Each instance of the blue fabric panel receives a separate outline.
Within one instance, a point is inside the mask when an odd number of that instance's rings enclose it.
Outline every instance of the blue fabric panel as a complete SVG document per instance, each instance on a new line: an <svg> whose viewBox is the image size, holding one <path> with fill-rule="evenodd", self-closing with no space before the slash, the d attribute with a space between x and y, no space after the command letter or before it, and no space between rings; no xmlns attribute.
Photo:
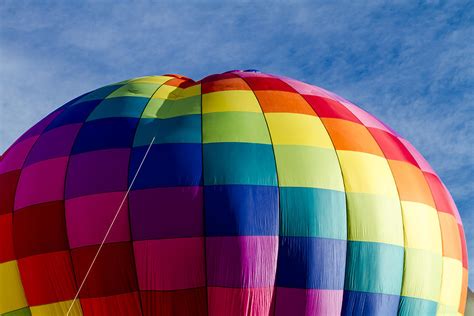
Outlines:
<svg viewBox="0 0 474 316"><path fill-rule="evenodd" d="M278 188L271 186L229 185L222 186L205 186L204 192L205 202L206 235L211 236L255 235L264 235L273 236L278 235Z"/></svg>
<svg viewBox="0 0 474 316"><path fill-rule="evenodd" d="M201 144L158 144L152 146L148 155L137 177L133 188L137 189L172 186L192 186L201 185L202 173L202 161ZM149 146L133 147L129 172L129 184L132 179Z"/></svg>
<svg viewBox="0 0 474 316"><path fill-rule="evenodd" d="M87 118L90 114L97 106L102 100L96 100L90 101L82 102L73 106L66 107L62 113L57 116L45 130L46 131L50 130L54 128L70 124L79 123L83 123Z"/></svg>
<svg viewBox="0 0 474 316"><path fill-rule="evenodd" d="M187 115L165 119L150 119L146 118L141 120L138 127L134 142L134 146L141 146L148 145L153 137L156 136L154 143L201 143L201 115Z"/></svg>
<svg viewBox="0 0 474 316"><path fill-rule="evenodd" d="M397 315L398 306L400 297L396 295L391 295L362 292L345 291L344 293L342 310L341 315L353 316L354 315L375 316L384 315Z"/></svg>
<svg viewBox="0 0 474 316"><path fill-rule="evenodd" d="M399 246L389 244L372 242L348 241L347 250L347 263L345 283L345 290L353 291L399 295L401 290L403 272L404 256L404 249Z"/></svg>
<svg viewBox="0 0 474 316"><path fill-rule="evenodd" d="M332 190L313 188L291 187L280 187L281 212L280 221L280 235L289 236L316 237L340 239L346 239L347 233L347 229L345 197L345 193Z"/></svg>
<svg viewBox="0 0 474 316"><path fill-rule="evenodd" d="M236 184L246 184L276 186L277 181L274 156L272 146L268 145L251 143L210 143L203 145L205 181L205 185Z"/></svg>
<svg viewBox="0 0 474 316"><path fill-rule="evenodd" d="M297 288L342 290L344 287L344 281L346 246L346 240L333 239L309 237L290 237L280 236L277 269L277 285L281 287Z"/></svg>
<svg viewBox="0 0 474 316"><path fill-rule="evenodd" d="M72 153L75 154L89 151L114 148L128 148L132 146L133 139L138 119L134 118L112 118L108 119L104 119L96 120L84 123L84 124L79 132L73 147Z"/></svg>

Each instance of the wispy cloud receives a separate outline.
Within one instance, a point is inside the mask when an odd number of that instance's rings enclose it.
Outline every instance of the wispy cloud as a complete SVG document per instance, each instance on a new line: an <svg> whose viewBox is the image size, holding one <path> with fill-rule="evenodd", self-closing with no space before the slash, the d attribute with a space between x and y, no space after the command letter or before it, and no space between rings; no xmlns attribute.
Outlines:
<svg viewBox="0 0 474 316"><path fill-rule="evenodd" d="M239 2L231 5L213 1L171 2L159 4L145 1L64 3L3 1L0 9L0 152L33 123L64 102L84 92L105 84L137 76L175 72L198 79L208 74L233 69L256 68L268 72L285 75L327 88L351 100L382 119L414 144L426 157L444 180L458 204L466 228L471 262L474 262L474 151L474 47L472 43L474 3L470 1L399 1L395 3L383 1L345 1L326 3L296 1L292 2ZM470 283L474 287L474 276L471 271Z"/></svg>

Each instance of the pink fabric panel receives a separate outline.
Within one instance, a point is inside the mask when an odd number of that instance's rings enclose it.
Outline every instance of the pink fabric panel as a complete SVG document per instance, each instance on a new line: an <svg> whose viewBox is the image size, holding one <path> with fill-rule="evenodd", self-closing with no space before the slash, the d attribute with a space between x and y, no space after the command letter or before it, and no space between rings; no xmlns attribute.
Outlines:
<svg viewBox="0 0 474 316"><path fill-rule="evenodd" d="M274 287L262 288L236 288L208 287L208 315L213 316L221 316L262 315L274 315Z"/></svg>
<svg viewBox="0 0 474 316"><path fill-rule="evenodd" d="M34 136L24 140L13 145L6 151L4 156L0 163L0 174L2 174L14 170L21 169L26 158L31 148L37 140L39 136Z"/></svg>
<svg viewBox="0 0 474 316"><path fill-rule="evenodd" d="M17 210L27 206L50 201L63 200L64 196L64 180L68 157L61 157L59 158L49 159L31 165L22 170L18 185L15 201L15 210Z"/></svg>
<svg viewBox="0 0 474 316"><path fill-rule="evenodd" d="M305 315L339 315L341 311L343 296L343 291L341 290L300 289L292 288L281 288L277 288L276 301L276 311L275 315L280 316Z"/></svg>
<svg viewBox="0 0 474 316"><path fill-rule="evenodd" d="M70 247L75 248L90 245L100 244L102 241L126 193L124 192L113 192L107 193L84 196L65 201L66 209L66 220ZM128 208L127 201L125 201L110 232L106 241L107 243L130 240L130 231L128 217Z"/></svg>

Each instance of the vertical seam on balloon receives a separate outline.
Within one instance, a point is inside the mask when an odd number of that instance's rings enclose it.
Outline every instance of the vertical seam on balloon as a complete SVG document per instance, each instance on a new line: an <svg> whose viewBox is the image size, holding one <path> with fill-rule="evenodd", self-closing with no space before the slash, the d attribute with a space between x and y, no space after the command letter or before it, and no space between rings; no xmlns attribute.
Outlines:
<svg viewBox="0 0 474 316"><path fill-rule="evenodd" d="M441 304L440 300L443 287L444 265L444 259L443 261L444 255L443 233L439 215L440 211L439 211L435 201L435 197L424 172L420 166L420 169L421 173L422 171L423 177L430 191L431 197L435 206L437 215L437 219L440 231L441 249L441 271L439 289L439 293L437 301L437 311L439 310L438 309ZM459 310L459 307L460 303L459 301L457 310ZM435 173L433 175L437 176Z"/></svg>
<svg viewBox="0 0 474 316"><path fill-rule="evenodd" d="M20 174L16 185L14 199L15 203L18 184L22 173L25 166L26 161L27 161L32 150L37 143L40 137L44 134L47 129L68 107L72 105L71 101L57 109L53 111L48 115L51 115L56 112L62 110L42 131L38 136L38 137L34 142L27 153L23 162L20 169ZM23 283L20 272L18 267L18 272L20 279L24 296L28 306L23 307L23 308L27 307L30 311L30 307L24 288ZM12 215L12 241L14 244L14 218L15 218L14 214L15 210L13 204ZM65 181L64 179L63 192L63 199L64 213L65 211L65 194L64 196L65 188ZM13 246L13 250L15 257L16 262L17 260L17 268L18 266L18 257L16 253L14 245ZM69 248L67 250L71 264L71 268L73 268L72 261ZM74 270L72 270L73 274L74 282L77 286L74 273ZM69 161L69 155L68 160L65 167L65 172L67 172L67 165ZM66 231L66 240L69 244L67 233L67 228ZM90 92L81 95L84 96L90 93ZM66 221L65 218L65 212L64 215L64 221ZM79 97L75 99L74 100L79 99ZM54 303L59 303L58 301ZM81 309L82 311L82 307L80 305Z"/></svg>
<svg viewBox="0 0 474 316"><path fill-rule="evenodd" d="M203 248L204 270L204 278L205 284L204 284L206 308L206 312L209 316L208 278L207 267L207 242L206 227L205 204L205 184L204 161L204 147L203 128L204 130L203 121L203 108L202 85L202 81L201 79L200 97L201 115L200 120L201 118L201 162L202 184L202 207L203 229L202 235L203 237Z"/></svg>
<svg viewBox="0 0 474 316"><path fill-rule="evenodd" d="M12 239L12 244L13 252L17 267L18 272L19 280L21 284L22 290L23 295L27 304L27 305L21 308L28 308L30 311L30 307L27 296L24 289L23 282L18 263L18 257L16 253L15 246L14 232L15 226L14 227L15 211L15 204L17 191L19 182L21 178L25 164L33 148L37 143L42 134L44 133L47 128L55 119L53 119L41 132L38 136L36 140L35 140L25 156L24 160L19 169L20 173L17 180L15 188L15 192L13 200L12 214L11 223L12 227L11 231ZM58 109L53 111L48 115L50 115L60 110ZM30 138L28 138L23 141L25 141ZM31 138L35 136L31 136ZM62 113L61 112L58 116ZM10 172L12 171L7 171Z"/></svg>
<svg viewBox="0 0 474 316"><path fill-rule="evenodd" d="M385 162L389 169L396 189L399 203L400 210L400 214L402 222L403 245L403 253L404 251L403 261L402 276L401 280L399 297L398 302L397 315L399 311L404 282L405 272L405 266L406 262L405 258L406 254L405 222L404 221L402 201L400 195L399 189L391 166L385 154L380 145L370 130L359 118L352 110L341 103L349 111L361 122L361 124L369 134L377 145L381 152L385 161Z"/></svg>
<svg viewBox="0 0 474 316"><path fill-rule="evenodd" d="M242 80L250 89L256 100L256 101L260 108L262 115L264 119L268 134L273 155L275 167L275 171L277 183L278 201L278 228L277 243L276 262L275 269L274 292L274 296L273 301L274 299L273 314L276 315L277 305L277 295L278 289L277 282L278 264L278 260L280 248L280 229L281 209L281 205L280 200L281 196L280 191L280 184L276 159L276 155L271 133L265 113L255 92L244 77L241 76L237 73L234 72L232 73ZM270 312L271 310L272 302L270 302Z"/></svg>
<svg viewBox="0 0 474 316"><path fill-rule="evenodd" d="M126 198L127 204L128 225L129 227L132 260L134 264L134 272L137 284L137 294L139 302L139 306L141 315L144 315L141 294L135 257L134 246L134 242L132 232L131 220L130 205L130 195L128 194ZM130 149L127 170L127 185L130 180L129 177L130 166L134 144L137 132L144 113L149 104L153 97L160 88L173 78L170 78L161 84L160 82L155 90L150 96L146 104L141 112L136 126L133 135L132 143ZM153 139L151 146L153 146L154 138Z"/></svg>
<svg viewBox="0 0 474 316"><path fill-rule="evenodd" d="M297 93L304 101L308 107L316 116L319 119L329 138L333 147L339 167L342 183L343 183L345 200L346 222L346 260L344 268L344 283L342 291L343 292L343 296L341 300L341 310L340 312L342 315L343 299L345 291L345 282L347 263L347 250L349 246L348 231L349 226L348 223L349 219L346 187L344 175L341 164L340 159L333 140L332 139L326 126L315 110L311 106L307 101L302 94L297 91L285 81L277 77L278 79L289 87Z"/></svg>
<svg viewBox="0 0 474 316"><path fill-rule="evenodd" d="M90 115L94 110L98 106L102 103L104 99L115 91L119 89L122 85L118 85L117 88L112 91L102 98L98 104L90 111L85 119L80 123L81 125L73 138L70 151L68 157L65 168L64 180L63 191L64 215L64 221L66 232L66 237L69 248L67 251L69 255L69 259L76 289L78 288L78 283L76 277L75 269L74 264L72 258L72 253L68 235L66 213L66 189L67 179L72 152L73 149L78 136L85 123ZM79 100L79 98L75 98L76 102L70 104L70 107L75 106ZM82 313L82 305L79 298L78 303ZM83 97L97 90L97 89L83 95Z"/></svg>

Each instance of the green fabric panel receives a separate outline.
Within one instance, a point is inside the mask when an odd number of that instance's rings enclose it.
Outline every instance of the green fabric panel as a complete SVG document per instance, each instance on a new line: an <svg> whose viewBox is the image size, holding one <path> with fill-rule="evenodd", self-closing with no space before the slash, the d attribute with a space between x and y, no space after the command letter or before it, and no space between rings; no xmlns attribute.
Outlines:
<svg viewBox="0 0 474 316"><path fill-rule="evenodd" d="M442 271L442 258L441 254L437 254L427 250L417 249L405 248L405 263L402 295L407 296L416 297L429 300L437 301L440 295Z"/></svg>
<svg viewBox="0 0 474 316"><path fill-rule="evenodd" d="M401 316L424 315L436 315L437 307L437 302L421 299L411 297L407 297L401 296L400 301L398 315Z"/></svg>
<svg viewBox="0 0 474 316"><path fill-rule="evenodd" d="M175 100L151 99L148 104L142 116L144 118L168 118L185 115L197 114L201 114L201 95L184 98Z"/></svg>
<svg viewBox="0 0 474 316"><path fill-rule="evenodd" d="M203 114L203 143L224 142L244 142L269 144L271 143L265 119L262 113L246 112L215 112L211 113Z"/></svg>
<svg viewBox="0 0 474 316"><path fill-rule="evenodd" d="M346 260L345 290L396 295L400 295L402 281L404 258L404 248L397 246L382 243L366 242L348 241Z"/></svg>
<svg viewBox="0 0 474 316"><path fill-rule="evenodd" d="M320 188L344 191L343 181L337 157L335 151L331 149L314 147L297 145L274 145L275 155L277 166L279 181L280 186L301 187L309 187Z"/></svg>
<svg viewBox="0 0 474 316"><path fill-rule="evenodd" d="M138 83L130 82L121 87L110 94L107 98L124 97L128 96L133 97L142 97L151 98L155 91L162 85L158 83Z"/></svg>
<svg viewBox="0 0 474 316"><path fill-rule="evenodd" d="M29 307L27 307L13 311L2 314L4 316L30 316L32 315L30 310Z"/></svg>
<svg viewBox="0 0 474 316"><path fill-rule="evenodd" d="M348 240L378 242L389 243L404 246L403 224L399 199L374 194L346 192L347 200L348 236Z"/></svg>
<svg viewBox="0 0 474 316"><path fill-rule="evenodd" d="M271 145L244 143L209 143L203 145L204 167L205 176L204 181L205 185L238 184L268 185L275 186L277 185L275 166L273 153Z"/></svg>
<svg viewBox="0 0 474 316"><path fill-rule="evenodd" d="M156 135L154 144L167 143L201 143L201 115L186 115L188 116L183 116L166 119L141 119L135 135L134 143L134 147L143 146L147 146L151 140Z"/></svg>
<svg viewBox="0 0 474 316"><path fill-rule="evenodd" d="M118 98L105 99L94 109L87 119L89 121L103 118L118 117L126 117L139 118L144 109L148 102L149 98L139 97L116 97Z"/></svg>
<svg viewBox="0 0 474 316"><path fill-rule="evenodd" d="M292 187L282 187L280 190L280 207L281 211L280 222L280 235L287 236L316 237L339 239L346 239L347 234L345 194L342 192L330 190L310 188Z"/></svg>

